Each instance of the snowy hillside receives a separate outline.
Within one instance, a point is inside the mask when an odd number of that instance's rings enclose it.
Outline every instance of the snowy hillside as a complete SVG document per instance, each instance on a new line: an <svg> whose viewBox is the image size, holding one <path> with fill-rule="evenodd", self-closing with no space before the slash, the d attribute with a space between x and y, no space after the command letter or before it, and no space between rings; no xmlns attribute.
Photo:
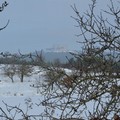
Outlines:
<svg viewBox="0 0 120 120"><path fill-rule="evenodd" d="M8 112L6 110L6 106L5 104L12 106L19 106L19 108L23 110L25 113L28 112L30 112L28 113L34 115L38 114L37 115L41 113L45 109L40 109L43 107L41 106L39 107L35 104L38 103L43 99L43 95L42 97L38 92L38 89L33 87L31 87L37 83L35 82L43 82L41 81L45 78L43 78L44 72L37 72L40 70L39 67L34 67L34 70L32 76L28 77L26 77L25 76L24 81L25 82L21 83L19 77L15 76L14 78L14 82L13 84L11 80L9 80L11 79L3 75L3 72L1 68L0 71L0 109L1 107L4 111ZM27 111L27 101L28 99L31 104L32 104L34 109L29 109L31 110ZM19 118L18 114L15 118L15 120L18 120ZM71 72L71 70L66 69L65 68L66 72ZM4 67L4 65L1 65L0 68ZM14 115L14 110L13 113ZM2 120L4 120L3 118ZM0 119L1 120L1 117Z"/></svg>
<svg viewBox="0 0 120 120"><path fill-rule="evenodd" d="M1 68L0 71L1 69L0 74L0 96L6 97L15 96L27 96L25 97L37 95L37 91L36 88L30 87L34 84L35 84L36 81L42 79L41 75L39 75L44 73L34 74L33 75L29 77L25 77L24 80L24 82L22 83L20 82L20 78L17 76L14 77L14 83L11 82L10 78L7 77L3 75L3 72ZM35 70L34 72L39 70L40 69L36 67L34 68Z"/></svg>
<svg viewBox="0 0 120 120"><path fill-rule="evenodd" d="M37 89L35 86L37 82L43 82L44 78L45 71L42 71L41 70L39 67L34 67L34 69L32 75L32 76L24 78L24 82L22 83L20 82L20 78L17 76L14 77L14 82L13 84L9 77L4 76L2 69L0 69L0 108L2 108L5 112L6 110L6 106L5 104L12 106L17 106L24 111L24 113L35 115L39 115L41 113L45 110L45 106L44 109L42 105L41 104L38 108L38 104L45 98L38 92L42 90L41 89ZM93 101L91 101L86 104L87 105L87 109L92 111ZM60 111L56 110L54 116L56 118L61 114ZM72 71L68 69L64 69L66 73L71 74ZM15 118L14 120L21 120L23 119L19 119L19 113ZM28 110L28 104L31 104L33 108ZM84 117L87 113L86 111L85 115L83 115ZM3 65L2 65L1 68L5 66ZM15 111L11 113L14 114L15 112ZM113 115L110 115L110 119L112 116ZM3 119L2 120L6 120L7 119ZM29 103L26 102L29 101ZM40 71L41 71L41 72L37 72ZM103 99L105 100L104 97ZM34 84L34 88L33 86ZM76 97L75 95L74 97Z"/></svg>
<svg viewBox="0 0 120 120"><path fill-rule="evenodd" d="M37 72L40 71L39 67L34 67L34 69L32 75L33 76L25 77L24 78L24 82L22 83L20 82L20 78L17 76L14 77L14 83L11 82L11 79L6 76L4 76L3 71L4 70L0 69L0 98L1 96L4 97L16 96L20 96L23 97L21 96L27 97L36 96L36 95L38 96L39 95L38 92L37 88L33 87L34 84L36 84L36 82L42 82L44 78L43 78L45 73L43 72L45 71ZM72 72L69 70L65 69L66 72ZM5 66L3 65L2 65L1 68Z"/></svg>

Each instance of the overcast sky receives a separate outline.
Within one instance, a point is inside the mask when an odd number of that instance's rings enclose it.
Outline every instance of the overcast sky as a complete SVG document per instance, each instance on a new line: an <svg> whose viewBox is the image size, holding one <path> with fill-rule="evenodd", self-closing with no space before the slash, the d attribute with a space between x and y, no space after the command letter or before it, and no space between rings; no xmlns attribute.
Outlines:
<svg viewBox="0 0 120 120"><path fill-rule="evenodd" d="M74 12L70 6L74 4L75 3L80 11L81 12L87 10L89 1L91 0L8 0L6 1L10 4L4 9L4 12L0 13L0 25L1 27L5 25L10 18L10 22L6 29L2 31L0 31L0 51L3 51L16 52L21 49L21 52L32 52L36 50L38 51L42 49L45 50L48 48L50 48L58 46L62 46L69 50L80 50L80 45L75 41L81 40L74 35L80 32L79 31L79 30L73 26L77 24L76 23L70 16L75 16ZM101 8L104 8L105 4L107 4L108 0L99 0L97 1L102 1L97 5ZM5 0L0 0L0 5L3 1Z"/></svg>

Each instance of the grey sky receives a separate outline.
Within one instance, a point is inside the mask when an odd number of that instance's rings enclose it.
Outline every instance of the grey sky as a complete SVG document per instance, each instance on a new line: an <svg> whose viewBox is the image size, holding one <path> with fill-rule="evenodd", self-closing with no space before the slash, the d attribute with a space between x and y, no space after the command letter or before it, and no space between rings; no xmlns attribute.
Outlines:
<svg viewBox="0 0 120 120"><path fill-rule="evenodd" d="M80 48L80 45L75 42L81 38L74 37L79 31L78 29L73 26L77 23L69 16L73 16L75 15L70 5L76 4L78 8L82 11L86 10L88 7L88 2L90 2L90 0L7 0L9 3L8 7L5 8L4 12L0 13L0 25L1 27L5 25L8 19L10 19L10 22L8 26L5 30L1 31L0 32L0 51L5 51L16 52L21 49L21 52L32 52L36 50L39 50L49 48L56 46L62 46L69 50L75 50ZM101 0L100 4L98 5L104 7L103 3L108 2L108 0ZM4 0L1 0L0 3L1 4Z"/></svg>

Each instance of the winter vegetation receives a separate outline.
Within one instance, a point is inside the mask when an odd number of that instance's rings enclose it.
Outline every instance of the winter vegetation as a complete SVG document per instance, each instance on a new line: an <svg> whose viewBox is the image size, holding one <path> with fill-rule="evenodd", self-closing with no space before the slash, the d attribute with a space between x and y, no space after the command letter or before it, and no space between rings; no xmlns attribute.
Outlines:
<svg viewBox="0 0 120 120"><path fill-rule="evenodd" d="M23 54L20 52L16 54L11 54L8 52L5 53L1 52L0 57L0 110L0 119L3 120L109 120L120 120L120 10L119 6L120 2L119 0L117 1L118 7L114 7L114 1L110 0L110 4L107 6L109 10L102 10L100 14L95 15L95 11L97 0L91 0L88 10L83 14L78 11L76 5L71 6L76 16L72 16L73 19L77 24L76 26L80 29L78 37L83 38L79 42L82 46L82 52L69 52L73 57L69 59L66 55L67 63L62 63L58 58L52 62L45 61L42 51L28 54ZM8 4L6 1L5 1L0 9L1 13ZM8 23L4 27L0 29L1 31L7 27ZM114 21L112 23L110 19L105 18L108 16Z"/></svg>

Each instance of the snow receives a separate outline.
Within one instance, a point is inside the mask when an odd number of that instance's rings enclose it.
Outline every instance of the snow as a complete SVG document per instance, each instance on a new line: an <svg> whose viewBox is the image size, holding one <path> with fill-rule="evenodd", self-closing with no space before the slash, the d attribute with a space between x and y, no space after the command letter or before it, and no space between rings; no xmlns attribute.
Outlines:
<svg viewBox="0 0 120 120"><path fill-rule="evenodd" d="M38 100L42 100L43 96L42 96L37 92L38 90L36 88L32 87L33 83L34 85L36 81L41 81L43 80L43 76L44 72L41 72L39 73L40 70L39 67L35 67L32 75L33 76L27 77L24 78L24 81L25 82L21 83L19 77L15 76L14 79L14 83L12 83L11 79L3 75L3 72L1 68L0 70L0 106L3 110L7 112L6 109L6 107L4 103L5 103L11 106L19 106L19 108L21 108L25 113L28 112L30 113L28 114L39 114L45 109L41 109L42 107L43 106L39 107L35 104L41 102ZM31 100L32 105L33 103L34 109L29 109L31 110L27 111L26 112L27 108L26 100ZM19 118L18 114L15 119L17 120ZM3 65L1 66L0 67L0 68L4 67L4 65ZM1 111L0 113L1 115ZM14 115L14 112L13 113Z"/></svg>
<svg viewBox="0 0 120 120"><path fill-rule="evenodd" d="M31 96L35 95L36 91L35 88L31 87L30 88L30 84L33 82L24 82L24 84L22 83L16 82L18 83L11 83L1 82L0 85L0 96Z"/></svg>
<svg viewBox="0 0 120 120"><path fill-rule="evenodd" d="M33 102L34 109L30 109L29 114L39 114L44 111L44 109L41 105L39 108L36 104L37 102L39 105L40 101L41 100L42 100L44 96L42 96L38 93L38 89L34 87L31 86L38 82L42 82L44 78L43 78L45 73L46 72L39 69L41 68L37 67L34 67L34 70L32 76L28 77L26 77L25 76L24 81L25 82L21 83L19 77L15 76L14 78L14 82L13 84L11 80L10 79L10 78L4 76L3 73L2 69L0 69L1 70L0 73L1 73L0 76L0 107L4 109L5 111L6 109L5 104L3 102L7 103L7 104L12 106L16 106L21 105L19 106L25 113L27 109L26 100L30 100L31 102L32 104ZM72 72L72 70L66 69L64 69L66 73L71 74ZM89 103L88 105L88 109L92 110L91 109L91 105L94 103ZM0 66L1 68L5 66L3 65L1 66ZM58 115L57 111L56 114L57 115ZM15 119L17 120L17 118Z"/></svg>
<svg viewBox="0 0 120 120"><path fill-rule="evenodd" d="M21 84L19 77L15 76L14 79L14 83L12 83L11 79L3 75L3 71L0 69L1 70L0 73L1 73L0 76L0 97L4 97L2 98L6 97L4 98L9 97L7 98L13 97L17 98L19 96L24 97L22 96L27 97L35 96L37 95L37 91L36 88L31 87L32 84L35 84L35 81L39 79L39 80L43 78L39 76L41 75L39 74L33 74L33 75L29 77L25 77L24 80L23 84L22 82ZM38 71L38 68L35 68L36 71Z"/></svg>
<svg viewBox="0 0 120 120"><path fill-rule="evenodd" d="M32 76L28 78L25 78L23 83L20 82L19 78L16 78L14 83L12 83L10 79L4 76L0 76L1 81L0 84L0 96L7 96L5 97L9 96L7 97L14 96L33 96L37 94L36 89L30 86L33 84L34 84L35 80L37 77L37 76L35 77L34 75L34 79Z"/></svg>
<svg viewBox="0 0 120 120"><path fill-rule="evenodd" d="M3 70L4 65L0 65L0 106L3 110L7 112L6 109L6 107L4 103L5 103L11 106L19 106L19 108L21 108L25 113L27 109L26 100L30 99L31 101L32 104L33 102L34 109L30 109L28 112L30 113L28 114L40 114L44 110L42 106L39 107L35 104L38 103L38 105L43 98L43 96L42 96L38 93L38 89L32 86L34 85L38 82L42 82L45 72L46 71L42 71L39 67L34 67L34 72L33 70L32 76L26 77L24 78L24 82L22 83L20 82L20 78L18 76L14 76L14 83L12 83L11 79L5 76L4 77ZM66 73L71 73L71 70L65 69ZM18 119L18 116L16 116L17 118L15 119ZM13 113L14 115L14 112Z"/></svg>

